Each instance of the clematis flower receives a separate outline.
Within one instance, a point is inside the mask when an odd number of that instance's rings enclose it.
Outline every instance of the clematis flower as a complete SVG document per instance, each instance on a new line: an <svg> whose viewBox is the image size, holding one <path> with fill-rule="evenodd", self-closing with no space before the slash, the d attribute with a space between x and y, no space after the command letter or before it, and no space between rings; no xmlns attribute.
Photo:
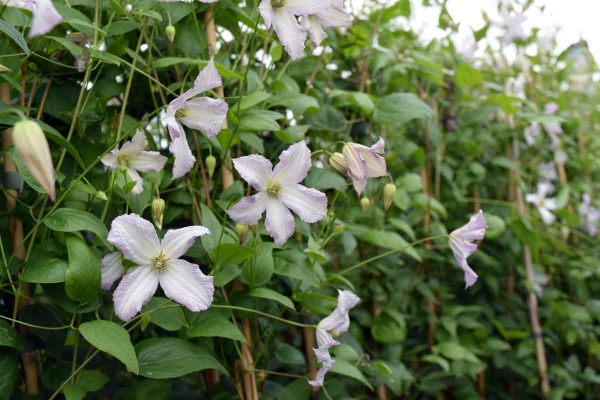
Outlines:
<svg viewBox="0 0 600 400"><path fill-rule="evenodd" d="M306 36L306 29L298 23L296 16L320 15L325 16L330 8L331 0L262 0L258 9L263 18L267 28L273 27L282 45L285 49L292 59L297 59L303 52L305 46Z"/></svg>
<svg viewBox="0 0 600 400"><path fill-rule="evenodd" d="M538 164L538 171L540 178L544 181L553 181L558 179L555 162L542 163L544 162Z"/></svg>
<svg viewBox="0 0 600 400"><path fill-rule="evenodd" d="M193 244L196 238L210 233L208 229L202 226L194 226L167 231L161 242L158 237L152 223L135 214L120 215L113 220L107 240L123 253L123 257L132 261L137 265L124 276L113 295L115 313L122 321L128 321L141 310L142 306L150 300L160 284L166 296L195 312L206 310L212 303L214 290L213 277L204 275L196 264L180 259Z"/></svg>
<svg viewBox="0 0 600 400"><path fill-rule="evenodd" d="M549 277L544 274L537 271L534 271L534 281L530 283L532 283L532 288L538 298L542 298L543 294L543 289L549 282Z"/></svg>
<svg viewBox="0 0 600 400"><path fill-rule="evenodd" d="M324 194L312 188L308 188L299 184L307 175L311 167L311 153L305 142L302 141L291 146L279 156L280 162L273 168L271 162L260 155L252 155L233 159L234 166L242 178L259 192L255 195L244 197L227 212L232 219L238 223L252 225L258 222L266 210L265 226L268 232L278 246L284 244L293 233L295 229L294 219L290 211L294 211L302 220L308 223L314 223L321 220L327 214L327 198Z"/></svg>
<svg viewBox="0 0 600 400"><path fill-rule="evenodd" d="M112 170L121 169L127 172L127 174L136 184L131 191L132 194L136 195L142 192L143 188L143 180L138 173L138 171L143 172L160 171L168 159L155 151L144 151L147 146L146 138L143 132L138 130L134 137L123 145L119 151L116 147L109 153L102 157L101 162Z"/></svg>
<svg viewBox="0 0 600 400"><path fill-rule="evenodd" d="M312 41L316 47L327 37L327 35L323 28L327 28L348 27L351 22L351 17L343 8L343 0L332 0L331 5L325 15L307 15L302 18L301 24L307 31Z"/></svg>
<svg viewBox="0 0 600 400"><path fill-rule="evenodd" d="M187 140L183 125L202 132L208 137L212 137L218 134L227 114L228 106L224 100L205 97L192 98L198 94L222 85L222 82L212 59L211 59L195 80L193 88L187 91L169 104L165 117L161 120L167 125L171 139L169 150L175 157L173 172L173 179L182 177L191 169L195 162L195 158L192 153Z"/></svg>
<svg viewBox="0 0 600 400"><path fill-rule="evenodd" d="M315 380L309 380L311 386L319 387L323 385L325 375L333 366L335 362L330 356L329 349L340 344L333 338L343 333L347 332L350 323L349 316L349 310L355 306L361 299L351 292L346 290L338 290L339 294L338 299L338 305L330 315L319 322L316 331L316 336L318 348L314 350L318 362L322 364L321 368L319 369Z"/></svg>
<svg viewBox="0 0 600 400"><path fill-rule="evenodd" d="M556 148L554 154L554 159L556 163L560 163L562 164L566 163L566 162L568 158L566 152L565 152L560 148Z"/></svg>
<svg viewBox="0 0 600 400"><path fill-rule="evenodd" d="M559 137L563 132L560 122L556 121L552 121L543 123L544 127L550 138L551 142L551 146L556 149L556 148L560 147L561 142ZM544 115L552 115L556 113L559 109L558 103L553 102L547 102L544 108Z"/></svg>
<svg viewBox="0 0 600 400"><path fill-rule="evenodd" d="M359 196L363 192L366 187L368 178L373 178L387 175L385 159L381 156L385 153L384 147L385 143L381 137L373 146L369 147L355 143L346 143L343 148L342 152L347 168L347 176L353 180L354 187Z"/></svg>
<svg viewBox="0 0 600 400"><path fill-rule="evenodd" d="M511 14L506 4L502 4L499 13L502 21L494 22L494 25L505 30L502 39L505 44L512 44L516 39L523 40L527 39L527 35L524 30L523 23L528 19L523 14L519 14L511 15Z"/></svg>
<svg viewBox="0 0 600 400"><path fill-rule="evenodd" d="M449 244L460 267L463 268L466 285L465 289L473 285L477 281L478 276L470 267L467 262L467 258L477 250L477 244L474 243L475 240L483 240L487 226L482 210L479 210L479 212L471 218L467 224L453 231L450 235Z"/></svg>
<svg viewBox="0 0 600 400"><path fill-rule="evenodd" d="M526 197L526 201L535 205L540 213L543 221L546 225L551 225L555 221L556 217L551 211L557 208L556 198L546 198L546 196L554 191L554 187L551 183L542 181L537 184L537 193L527 194Z"/></svg>
<svg viewBox="0 0 600 400"><path fill-rule="evenodd" d="M8 6L30 10L33 14L31 25L31 28L28 35L29 38L45 34L52 30L63 18L54 7L51 0L0 0L0 4Z"/></svg>
<svg viewBox="0 0 600 400"><path fill-rule="evenodd" d="M531 146L535 145L537 139L541 133L541 129L539 123L537 122L532 122L529 127L525 128L524 135L527 146Z"/></svg>
<svg viewBox="0 0 600 400"><path fill-rule="evenodd" d="M123 256L121 252L117 251L108 254L104 256L101 262L101 288L104 290L110 290L113 284L122 277L124 272L123 261Z"/></svg>
<svg viewBox="0 0 600 400"><path fill-rule="evenodd" d="M582 203L579 205L578 210L580 221L584 229L589 235L594 236L598 234L598 225L600 221L600 210L591 205L591 196L586 193L583 196Z"/></svg>

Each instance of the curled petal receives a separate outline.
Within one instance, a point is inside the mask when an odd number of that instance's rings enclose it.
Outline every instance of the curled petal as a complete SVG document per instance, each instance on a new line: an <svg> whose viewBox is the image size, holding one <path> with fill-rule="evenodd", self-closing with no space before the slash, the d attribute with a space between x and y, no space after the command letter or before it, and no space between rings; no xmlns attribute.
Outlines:
<svg viewBox="0 0 600 400"><path fill-rule="evenodd" d="M307 175L312 165L311 160L311 152L304 141L301 141L291 146L280 154L280 161L275 167L273 171L274 179L281 184L288 185L301 182Z"/></svg>
<svg viewBox="0 0 600 400"><path fill-rule="evenodd" d="M52 30L63 18L56 10L51 0L37 0L33 14L32 24L28 36L29 38L45 34Z"/></svg>
<svg viewBox="0 0 600 400"><path fill-rule="evenodd" d="M284 7L276 8L274 10L270 4L270 0L263 0L259 6L259 10L265 21L265 26L270 27L272 25L282 45L285 49L292 59L297 59L303 54L305 45L306 35L304 28L299 25L295 16Z"/></svg>
<svg viewBox="0 0 600 400"><path fill-rule="evenodd" d="M195 158L192 153L190 148L183 128L178 132L169 127L169 131L171 135L172 142L169 146L169 150L175 157L173 169L173 179L179 178L186 174L193 166L195 162Z"/></svg>
<svg viewBox="0 0 600 400"><path fill-rule="evenodd" d="M103 164L111 170L115 170L118 166L117 159L117 149L113 149L110 153L105 154L100 160Z"/></svg>
<svg viewBox="0 0 600 400"><path fill-rule="evenodd" d="M133 318L152 297L156 291L159 281L159 274L147 266L142 266L134 269L123 277L113 295L115 314L122 320L126 322Z"/></svg>
<svg viewBox="0 0 600 400"><path fill-rule="evenodd" d="M473 241L483 239L485 235L485 231L487 227L483 212L480 210L476 215L472 217L466 225L452 232L449 239L449 244L458 263L465 273L466 288L472 286L476 281L478 276L469 266L466 259L477 250L477 246Z"/></svg>
<svg viewBox="0 0 600 400"><path fill-rule="evenodd" d="M302 18L301 25L305 28L308 33L311 40L316 47L327 37L327 33L324 30L317 16L313 15L309 15Z"/></svg>
<svg viewBox="0 0 600 400"><path fill-rule="evenodd" d="M360 300L360 298L351 292L346 290L339 290L338 305L330 315L319 322L318 329L325 331L336 331L339 333L347 332L349 325L349 310L355 306Z"/></svg>
<svg viewBox="0 0 600 400"><path fill-rule="evenodd" d="M140 194L143 190L143 180L137 171L132 168L127 168L127 173L128 177L132 182L136 182L136 184L131 190L131 194L136 195Z"/></svg>
<svg viewBox="0 0 600 400"><path fill-rule="evenodd" d="M266 214L265 225L269 235L273 238L275 243L282 246L292 235L295 229L295 224L294 219L290 211L283 205L279 199L275 198L267 197L266 202Z"/></svg>
<svg viewBox="0 0 600 400"><path fill-rule="evenodd" d="M315 380L309 380L309 384L314 387L319 387L323 385L325 376L328 372L332 369L335 362L331 357L329 352L329 348L319 348L317 349L313 349L316 356L318 362L322 363L322 365L319 369L316 376Z"/></svg>
<svg viewBox="0 0 600 400"><path fill-rule="evenodd" d="M280 192L279 197L283 203L284 206L290 209L294 212L304 221L308 223L314 223L321 220L327 214L327 199L326 195L312 188L307 188L298 184L294 184L292 185L284 186Z"/></svg>
<svg viewBox="0 0 600 400"><path fill-rule="evenodd" d="M213 277L204 275L198 266L181 259L171 261L166 271L159 275L160 284L166 296L175 301L183 305L193 312L196 312L208 309L212 303L214 291Z"/></svg>
<svg viewBox="0 0 600 400"><path fill-rule="evenodd" d="M152 257L156 256L160 251L160 246L159 241L152 223L135 214L128 214L119 216L113 220L107 240L121 251L125 257L139 265L150 265Z"/></svg>
<svg viewBox="0 0 600 400"><path fill-rule="evenodd" d="M109 290L116 281L122 277L124 272L124 268L122 264L123 258L122 253L118 252L114 252L108 254L103 257L101 264L101 288L104 290Z"/></svg>
<svg viewBox="0 0 600 400"><path fill-rule="evenodd" d="M199 130L209 137L216 136L219 132L227 114L228 106L226 102L220 99L214 99L206 97L202 97L187 101L188 116L180 118L181 123L193 129Z"/></svg>
<svg viewBox="0 0 600 400"><path fill-rule="evenodd" d="M261 218L266 209L267 196L265 192L260 192L252 196L247 196L243 198L230 209L227 212L232 219L238 223L251 225L257 223Z"/></svg>
<svg viewBox="0 0 600 400"><path fill-rule="evenodd" d="M271 179L273 174L272 171L273 168L271 162L261 155L251 155L238 158L232 160L235 168L242 178L257 190L261 191L266 189L267 184Z"/></svg>
<svg viewBox="0 0 600 400"><path fill-rule="evenodd" d="M220 76L214 64L214 60L211 58L207 64L197 77L194 83L194 88L200 93L218 87L222 85L222 81Z"/></svg>
<svg viewBox="0 0 600 400"><path fill-rule="evenodd" d="M161 247L167 259L177 259L183 256L189 249L193 245L196 238L211 233L208 229L202 226L191 226L185 228L170 230L166 233L162 241Z"/></svg>
<svg viewBox="0 0 600 400"><path fill-rule="evenodd" d="M348 27L351 22L351 17L343 8L343 1L339 0L334 0L326 15L324 16L319 16L319 20L323 27L327 28L344 27Z"/></svg>

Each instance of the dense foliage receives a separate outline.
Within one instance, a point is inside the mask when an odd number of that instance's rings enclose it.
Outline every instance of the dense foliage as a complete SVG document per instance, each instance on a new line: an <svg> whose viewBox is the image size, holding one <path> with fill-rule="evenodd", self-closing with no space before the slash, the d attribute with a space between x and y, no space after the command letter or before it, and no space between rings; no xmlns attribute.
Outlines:
<svg viewBox="0 0 600 400"><path fill-rule="evenodd" d="M41 0L26 6L0 0L0 123L3 129L4 173L1 183L6 206L1 215L0 398L133 399L253 399L530 398L597 398L599 392L600 324L597 185L599 151L596 67L583 41L557 54L552 36L536 29L526 33L521 23L534 1L501 4L472 35L467 47L455 44L458 27L442 1L413 2L412 6L439 9L440 37L425 42L410 26L411 1L368 2L360 11L340 2L287 0L191 2L93 0L57 1ZM315 24L325 26L327 37L317 46ZM330 370L320 388L318 369ZM57 8L54 22L46 7Z"/></svg>

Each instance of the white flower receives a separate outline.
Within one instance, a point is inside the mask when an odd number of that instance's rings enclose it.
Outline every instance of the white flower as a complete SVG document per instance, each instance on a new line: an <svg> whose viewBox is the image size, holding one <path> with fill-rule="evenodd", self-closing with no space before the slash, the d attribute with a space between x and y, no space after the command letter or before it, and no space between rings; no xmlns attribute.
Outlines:
<svg viewBox="0 0 600 400"><path fill-rule="evenodd" d="M594 236L598 234L598 225L600 221L600 210L592 206L591 201L591 196L586 193L583 196L582 202L578 208L578 212L580 220L580 224L582 225L584 229L589 235Z"/></svg>
<svg viewBox="0 0 600 400"><path fill-rule="evenodd" d="M459 265L464 270L464 277L466 284L465 289L473 285L477 281L478 276L470 267L467 262L467 258L477 250L477 245L474 240L483 240L487 226L482 210L479 210L479 212L471 218L467 224L453 231L450 235L449 244Z"/></svg>
<svg viewBox="0 0 600 400"><path fill-rule="evenodd" d="M527 194L526 197L526 201L535 205L540 213L543 221L546 225L551 225L555 221L556 217L551 211L557 209L557 203L555 198L551 198L547 199L546 196L554 191L554 187L551 183L542 181L537 184L537 193Z"/></svg>
<svg viewBox="0 0 600 400"><path fill-rule="evenodd" d="M370 147L351 142L344 145L342 152L347 169L347 176L353 180L354 188L359 195L363 192L366 187L368 178L375 178L387 175L386 162L382 156L385 152L385 142L381 137L375 144Z"/></svg>
<svg viewBox="0 0 600 400"><path fill-rule="evenodd" d="M124 272L123 261L123 256L121 252L117 251L117 252L110 253L104 256L101 263L101 288L104 290L110 290L113 284L122 277Z"/></svg>
<svg viewBox="0 0 600 400"><path fill-rule="evenodd" d="M348 27L351 22L351 17L343 8L343 0L332 0L331 5L326 15L307 15L302 18L301 25L307 30L312 42L317 46L327 37L327 35L323 28L327 28Z"/></svg>
<svg viewBox="0 0 600 400"><path fill-rule="evenodd" d="M3 4L10 7L14 7L26 9L32 11L33 15L31 26L28 36L29 38L45 34L52 30L63 18L56 10L51 0L0 0L0 5Z"/></svg>

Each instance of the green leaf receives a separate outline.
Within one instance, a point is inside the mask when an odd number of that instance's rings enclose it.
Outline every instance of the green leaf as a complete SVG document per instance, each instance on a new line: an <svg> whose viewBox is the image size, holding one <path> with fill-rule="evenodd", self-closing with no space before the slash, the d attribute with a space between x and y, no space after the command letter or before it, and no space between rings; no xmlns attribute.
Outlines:
<svg viewBox="0 0 600 400"><path fill-rule="evenodd" d="M14 350L7 348L0 348L0 375L2 378L0 381L0 398L5 399L10 399L19 373L19 363L18 358Z"/></svg>
<svg viewBox="0 0 600 400"><path fill-rule="evenodd" d="M259 132L266 131L280 131L280 126L277 120L284 117L282 114L267 110L253 110L242 115L239 120L239 129L243 131Z"/></svg>
<svg viewBox="0 0 600 400"><path fill-rule="evenodd" d="M25 164L23 162L18 155L14 147L9 147L6 151L11 157L14 161L23 180L27 184L38 193L47 194L46 190L43 188L41 186L29 171Z"/></svg>
<svg viewBox="0 0 600 400"><path fill-rule="evenodd" d="M473 353L461 345L457 343L451 342L443 342L433 347L433 352L441 355L448 359L455 360L463 360L478 363L481 361Z"/></svg>
<svg viewBox="0 0 600 400"><path fill-rule="evenodd" d="M220 243L230 243L233 241L226 234L222 233L223 227L208 206L201 204L201 210L203 225L210 230L210 234L201 237L201 242L203 246L208 253L211 253L219 243L220 238L223 234L223 239Z"/></svg>
<svg viewBox="0 0 600 400"><path fill-rule="evenodd" d="M421 258L415 248L413 247L397 233L389 231L370 229L360 231L362 232L357 236L362 240L369 243L393 250L399 250L409 255L417 261L421 261Z"/></svg>
<svg viewBox="0 0 600 400"><path fill-rule="evenodd" d="M75 235L65 235L65 239L69 261L65 276L65 287L68 297L76 301L83 303L87 302L93 298L97 294L100 289L101 274L100 271L100 261L88 246L83 239Z"/></svg>
<svg viewBox="0 0 600 400"><path fill-rule="evenodd" d="M279 399L292 400L309 400L311 392L311 388L309 384L307 379L298 379L293 382L284 388L279 395Z"/></svg>
<svg viewBox="0 0 600 400"><path fill-rule="evenodd" d="M421 356L421 360L427 362L438 364L445 372L449 372L450 370L450 363L444 358L436 354L430 354L422 357Z"/></svg>
<svg viewBox="0 0 600 400"><path fill-rule="evenodd" d="M232 243L224 243L214 248L212 252L212 257L216 263L217 269L223 265L239 265L246 260L250 259L256 254L255 250L248 246Z"/></svg>
<svg viewBox="0 0 600 400"><path fill-rule="evenodd" d="M461 63L456 68L454 77L454 81L459 88L465 88L470 86L474 86L478 85L482 83L484 78L482 73L478 70L465 63Z"/></svg>
<svg viewBox="0 0 600 400"><path fill-rule="evenodd" d="M214 277L214 284L216 287L220 287L224 286L230 282L238 276L239 276L242 271L240 267L236 265L229 265L222 268Z"/></svg>
<svg viewBox="0 0 600 400"><path fill-rule="evenodd" d="M187 332L190 337L221 337L239 341L246 343L247 341L239 328L227 319L222 317L211 317L200 321L197 325L193 327Z"/></svg>
<svg viewBox="0 0 600 400"><path fill-rule="evenodd" d="M18 333L9 323L4 320L0 320L0 346L6 346L15 348L23 351L23 347Z"/></svg>
<svg viewBox="0 0 600 400"><path fill-rule="evenodd" d="M120 35L137 29L142 25L139 23L134 21L128 20L121 20L119 21L113 22L109 25L104 28L108 35Z"/></svg>
<svg viewBox="0 0 600 400"><path fill-rule="evenodd" d="M116 400L166 400L171 399L171 385L170 381L164 380L143 380L140 382L129 385L126 389L119 392L116 397Z"/></svg>
<svg viewBox="0 0 600 400"><path fill-rule="evenodd" d="M25 264L25 271L21 273L20 280L32 283L57 283L64 282L68 263L64 260L52 257L35 257Z"/></svg>
<svg viewBox="0 0 600 400"><path fill-rule="evenodd" d="M136 374L140 373L138 362L133 346L132 346L129 334L123 327L113 322L100 320L87 322L80 325L79 330L82 336L93 346L113 356L121 361L128 368Z"/></svg>
<svg viewBox="0 0 600 400"><path fill-rule="evenodd" d="M298 365L305 366L306 362L303 352L297 349L297 348L286 343L278 343L276 348L275 355L278 360L286 364L294 365Z"/></svg>
<svg viewBox="0 0 600 400"><path fill-rule="evenodd" d="M108 248L112 249L112 247L106 240L109 231L99 218L92 214L85 211L69 208L59 208L57 210L44 220L44 224L51 229L55 231L64 232L90 231L96 234L105 244Z"/></svg>
<svg viewBox="0 0 600 400"><path fill-rule="evenodd" d="M109 377L105 374L101 372L94 370L83 370L78 374L77 379L77 386L79 386L90 392L97 391L103 388L109 381Z"/></svg>
<svg viewBox="0 0 600 400"><path fill-rule="evenodd" d="M154 65L155 68L164 68L173 65L181 64L198 65L203 68L209 62L203 60L187 58L179 57L166 57L155 60ZM215 66L219 74L222 78L227 79L234 78L240 80L244 78L239 74L227 68L223 65L215 61Z"/></svg>
<svg viewBox="0 0 600 400"><path fill-rule="evenodd" d="M432 109L412 93L395 93L382 98L377 104L374 113L374 121L378 123L386 125L399 124L404 124L415 119L432 119L434 115Z"/></svg>
<svg viewBox="0 0 600 400"><path fill-rule="evenodd" d="M64 397L65 395L65 400L82 400L84 399L87 392L85 388L77 386L72 384L69 384L64 387L63 391Z"/></svg>
<svg viewBox="0 0 600 400"><path fill-rule="evenodd" d="M118 66L120 66L121 62L120 58L108 52L106 52L98 50L91 48L88 49L88 50L90 54L90 58L94 60L98 60L106 63L111 64Z"/></svg>
<svg viewBox="0 0 600 400"><path fill-rule="evenodd" d="M29 56L30 51L26 41L22 34L14 27L2 19L0 19L0 31L4 32L8 36Z"/></svg>
<svg viewBox="0 0 600 400"><path fill-rule="evenodd" d="M213 356L206 348L198 346L179 338L165 338L153 338L144 340L137 344L135 348L138 358L140 370L140 375L154 379L165 379L174 378L202 370L209 369L216 369L227 375L227 371Z"/></svg>
<svg viewBox="0 0 600 400"><path fill-rule="evenodd" d="M294 250L290 250L288 251L283 251L279 252L274 255L275 267L274 272L279 275L287 276L299 280L316 287L320 286L320 281L318 276L308 261L306 255L301 252Z"/></svg>
<svg viewBox="0 0 600 400"><path fill-rule="evenodd" d="M312 113L318 113L320 109L320 106L317 100L313 97L307 95L286 93L286 94L279 95L271 97L268 101L269 107L281 106L291 110L295 117L299 117L303 114L308 111Z"/></svg>
<svg viewBox="0 0 600 400"><path fill-rule="evenodd" d="M385 309L376 320L371 329L371 333L374 339L382 343L397 343L402 342L406 339L407 331L406 323L404 317L396 311L391 309Z"/></svg>
<svg viewBox="0 0 600 400"><path fill-rule="evenodd" d="M239 111L244 111L249 109L256 105L261 103L270 97L272 97L270 93L259 91L255 92L243 97L239 102L231 106L231 110L236 113Z"/></svg>
<svg viewBox="0 0 600 400"><path fill-rule="evenodd" d="M331 372L350 377L355 379L361 382L370 389L373 390L371 385L359 369L348 361L341 359L337 359L331 370Z"/></svg>
<svg viewBox="0 0 600 400"><path fill-rule="evenodd" d="M273 290L266 288L260 288L256 288L250 291L250 296L255 297L262 298L275 301L295 311L294 303L287 297Z"/></svg>
<svg viewBox="0 0 600 400"><path fill-rule="evenodd" d="M342 190L346 187L348 183L346 179L334 171L330 169L326 169L312 168L307 177L305 181L305 186L317 189L318 190L327 190L329 189Z"/></svg>
<svg viewBox="0 0 600 400"><path fill-rule="evenodd" d="M273 243L265 242L267 243L262 243L257 247L258 253L256 259L245 262L242 267L242 277L243 281L253 287L264 285L269 282L274 272L274 263L272 251L274 246Z"/></svg>
<svg viewBox="0 0 600 400"><path fill-rule="evenodd" d="M309 125L292 125L287 127L282 131L276 131L275 136L285 144L293 144L303 140L310 127Z"/></svg>
<svg viewBox="0 0 600 400"><path fill-rule="evenodd" d="M185 317L182 308L176 303L168 299L161 297L153 297L143 308L144 311L154 310L150 316L150 322L168 331L179 331L185 323ZM162 306L159 310L158 308Z"/></svg>

